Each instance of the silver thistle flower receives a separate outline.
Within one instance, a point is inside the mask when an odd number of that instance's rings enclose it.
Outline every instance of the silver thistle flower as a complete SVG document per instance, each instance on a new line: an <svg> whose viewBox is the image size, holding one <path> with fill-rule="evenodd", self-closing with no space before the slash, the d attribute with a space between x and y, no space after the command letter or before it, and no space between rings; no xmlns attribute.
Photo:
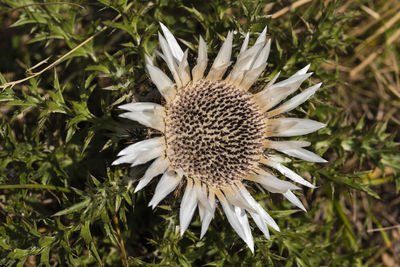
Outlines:
<svg viewBox="0 0 400 267"><path fill-rule="evenodd" d="M154 103L137 102L123 105L118 108L128 111L119 116L138 122L161 132L161 136L135 143L120 151L113 165L128 163L133 167L154 160L136 186L135 192L141 190L155 177L162 174L149 205L153 208L181 183L186 182L186 187L180 206L180 230L181 236L188 227L197 206L202 224L201 237L205 234L212 218L218 201L221 205L230 224L253 252L254 244L248 220L248 213L266 237L270 238L268 226L279 231L278 225L259 203L252 197L246 188L248 181L256 182L270 192L283 194L288 200L304 211L303 203L291 192L300 188L294 184L279 179L264 168L269 167L276 170L294 182L313 188L312 184L282 164L280 158L270 152L274 150L301 159L313 162L327 162L319 156L305 149L311 143L303 141L272 141L270 137L287 137L304 135L321 129L325 124L307 119L280 117L282 113L292 110L304 102L320 88L321 83L311 86L279 106L280 102L296 91L299 87L313 73L307 73L309 65L300 70L287 79L276 83L279 73L258 93L253 94L248 91L266 67L271 45L270 40L266 42L266 27L252 47L248 49L249 33L245 38L236 61L229 74L222 78L231 63L233 32L229 32L207 75L204 76L208 61L206 44L200 35L197 63L191 71L187 60L188 51L183 51L170 31L161 23L162 34L158 33L162 53L158 53L167 64L174 80L154 65L152 59L146 55L146 67L151 79L167 102L164 106Z"/></svg>

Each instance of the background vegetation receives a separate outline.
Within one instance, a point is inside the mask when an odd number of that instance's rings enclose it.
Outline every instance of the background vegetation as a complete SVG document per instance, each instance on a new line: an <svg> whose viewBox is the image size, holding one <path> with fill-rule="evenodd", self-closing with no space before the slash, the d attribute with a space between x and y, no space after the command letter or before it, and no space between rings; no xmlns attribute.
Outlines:
<svg viewBox="0 0 400 267"><path fill-rule="evenodd" d="M400 3L395 0L356 1L314 0L209 1L171 0L141 1L111 0L62 2L58 1L4 0L0 7L0 226L0 266L176 266L322 266L376 265L395 266L400 260L400 197L400 161L398 128L400 123L400 86L399 75ZM319 186L316 190L305 189L301 198L309 210L304 214L277 195L253 191L259 201L264 202L283 231L272 233L271 241L266 240L258 230L254 229L256 249L254 256L231 228L222 213L218 212L205 237L199 241L200 225L198 217L181 239L177 230L179 198L171 196L153 211L146 206L153 193L155 183L136 195L129 183L142 175L144 168L110 167L118 151L127 144L146 138L151 132L138 124L118 118L117 104L133 101L160 101L160 96L144 71L144 54L158 47L158 21L164 22L188 49L193 63L200 34L209 44L210 59L214 57L228 30L235 29L236 53L246 32L251 31L253 41L266 24L273 43L268 68L260 80L260 85L281 69L281 78L287 77L310 62L313 75L309 85L323 80L323 87L312 100L296 110L296 115L325 122L329 125L317 133L304 137L312 142L314 151L329 160L329 164L308 164L302 161L291 161L291 166Z"/></svg>

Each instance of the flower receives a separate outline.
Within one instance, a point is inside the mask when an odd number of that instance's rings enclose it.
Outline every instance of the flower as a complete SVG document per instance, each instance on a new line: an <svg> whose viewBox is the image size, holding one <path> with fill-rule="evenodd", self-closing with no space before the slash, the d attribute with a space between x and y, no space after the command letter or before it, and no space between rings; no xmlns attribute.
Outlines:
<svg viewBox="0 0 400 267"><path fill-rule="evenodd" d="M307 73L309 65L300 70L287 79L276 83L279 73L259 92L254 94L248 91L266 67L272 41L266 42L266 26L251 48L248 48L249 32L245 38L236 61L228 75L224 75L231 63L233 32L229 32L207 75L204 76L208 61L206 44L200 35L197 63L191 71L187 60L188 50L184 52L170 31L160 22L163 35L159 32L159 39L162 52L156 52L166 62L174 80L153 64L153 59L146 55L146 67L151 79L158 89L166 102L165 106L148 102L137 102L123 105L118 108L127 111L119 116L136 121L160 132L160 136L135 143L120 151L113 165L128 163L133 167L154 160L150 165L136 187L135 192L141 190L155 177L162 174L149 205L153 208L181 183L187 183L181 203L179 217L181 236L187 229L197 206L202 221L201 238L205 234L219 202L230 224L253 252L254 244L248 220L248 213L266 237L270 238L268 226L279 231L279 227L273 219L251 195L246 188L249 181L257 183L270 192L283 194L293 204L305 211L303 204L291 191L301 188L289 182L279 179L265 168L270 167L297 183L314 188L312 184L282 164L282 158L270 152L275 150L284 154L312 162L327 162L319 156L305 149L311 143L303 141L272 141L270 137L288 137L308 134L322 128L325 124L307 119L279 117L283 113L292 110L304 102L320 88L321 83L311 86L284 103L276 107L284 99L297 90L303 81L310 77L312 73Z"/></svg>

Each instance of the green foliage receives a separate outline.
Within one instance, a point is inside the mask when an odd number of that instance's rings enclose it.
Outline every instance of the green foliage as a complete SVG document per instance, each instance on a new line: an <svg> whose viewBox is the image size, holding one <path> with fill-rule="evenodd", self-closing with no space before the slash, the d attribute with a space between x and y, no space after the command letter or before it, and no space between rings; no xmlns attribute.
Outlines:
<svg viewBox="0 0 400 267"><path fill-rule="evenodd" d="M61 266L120 266L198 265L217 266L338 266L361 265L375 252L376 247L361 242L365 231L356 232L345 210L346 201L354 199L354 192L364 193L370 201L381 198L371 185L375 183L369 174L377 168L393 170L383 183L395 183L397 192L400 188L400 160L398 136L388 121L373 122L359 116L355 122L348 120L349 115L335 95L339 86L345 83L336 71L324 68L323 64L332 59L337 62L348 54L357 41L348 34L359 6L352 6L345 12L336 12L343 2L315 0L276 18L268 16L289 5L289 1L210 1L206 3L194 1L112 1L106 0L65 2L20 0L16 1L6 0L0 8L2 31L0 76L2 84L29 76L73 50L52 68L24 82L3 86L0 95L0 266L23 266L25 262L34 260L39 266L50 266L56 263ZM312 85L319 79L325 84L312 100L295 111L298 115L327 123L327 127L305 138L313 144L313 151L329 160L329 164L313 164L295 160L290 165L299 172L312 178L320 188L303 192L309 205L307 214L299 212L277 195L252 192L278 222L282 232L273 232L269 242L254 228L256 251L253 255L231 228L222 212L217 212L205 237L199 241L200 223L198 217L182 238L178 233L179 197L171 197L154 211L147 207L154 187L134 195L131 182L143 174L144 168L110 167L118 151L125 145L151 136L153 132L136 123L119 119L116 104L134 101L162 101L144 70L144 53L152 54L158 46L158 21L165 23L188 49L193 64L200 33L209 45L210 58L214 58L228 30L236 30L234 51L238 52L245 33L251 31L252 40L267 25L273 45L268 68L260 80L268 81L277 71L282 70L281 78L287 77L309 62L314 73ZM272 10L266 11L266 5L274 2Z"/></svg>

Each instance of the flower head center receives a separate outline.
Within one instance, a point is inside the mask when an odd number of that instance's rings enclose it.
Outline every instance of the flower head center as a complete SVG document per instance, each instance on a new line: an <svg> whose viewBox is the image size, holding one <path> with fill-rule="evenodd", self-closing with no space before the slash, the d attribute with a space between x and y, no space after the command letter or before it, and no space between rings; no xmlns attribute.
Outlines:
<svg viewBox="0 0 400 267"><path fill-rule="evenodd" d="M196 178L210 186L219 186L232 183L243 179L247 173L255 168L263 152L262 146L265 121L263 116L250 94L225 83L221 81L215 82L201 80L194 83L189 83L185 88L179 89L175 98L166 108L166 129L165 133L168 159L173 169L182 169L187 177Z"/></svg>

